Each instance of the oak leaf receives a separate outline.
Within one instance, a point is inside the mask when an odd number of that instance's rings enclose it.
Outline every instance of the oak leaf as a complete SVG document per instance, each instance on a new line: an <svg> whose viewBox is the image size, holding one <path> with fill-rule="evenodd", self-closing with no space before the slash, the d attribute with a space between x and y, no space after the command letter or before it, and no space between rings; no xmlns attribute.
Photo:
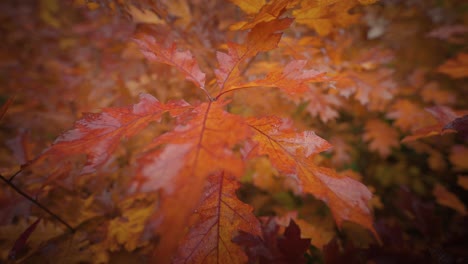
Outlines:
<svg viewBox="0 0 468 264"><path fill-rule="evenodd" d="M345 27L355 23L358 21L358 16L349 12L349 10L360 3L363 4L369 4L376 1L356 1L352 0L348 1L338 0L314 1L310 1L302 0L300 8L293 11L293 15L296 19L297 23L305 25L313 29L322 36L330 34L335 27Z"/></svg>
<svg viewBox="0 0 468 264"><path fill-rule="evenodd" d="M215 69L215 73L220 92L227 91L236 84L240 83L241 74L239 68L240 64L248 59L257 55L257 53L270 50L276 48L279 41L282 35L281 31L287 28L292 23L292 19L284 18L260 23L250 30L247 36L245 43L241 44L233 43L232 42L228 43L228 53L217 52L217 59L219 64L219 68Z"/></svg>
<svg viewBox="0 0 468 264"><path fill-rule="evenodd" d="M160 190L160 204L157 215L151 220L157 232L164 232L164 236L161 237L160 244L155 254L161 261L170 259L184 233L182 226L186 226L189 218L201 198L205 182L209 175L222 171L237 178L243 174L244 168L243 159L233 151L234 147L244 141L250 134L250 129L241 117L226 112L222 108L227 104L218 100L198 105L193 110L179 117L182 121L173 130L158 137L148 146L148 150L140 158L138 162L138 174L134 181L138 190L148 192Z"/></svg>
<svg viewBox="0 0 468 264"><path fill-rule="evenodd" d="M310 245L310 239L305 239L301 237L301 231L298 225L291 219L284 231L283 235L279 235L280 227L275 219L271 217L269 218L263 217L261 226L262 230L262 236L250 234L246 232L240 231L238 236L234 237L234 242L244 247L249 257L249 263L258 263L263 264L272 263L276 264L297 263L306 263L304 256Z"/></svg>
<svg viewBox="0 0 468 264"><path fill-rule="evenodd" d="M448 60L443 64L438 67L437 71L448 75L453 78L463 78L468 77L468 53L462 53L464 52L457 54L456 58L453 58Z"/></svg>
<svg viewBox="0 0 468 264"><path fill-rule="evenodd" d="M367 228L376 234L372 224L372 218L368 203L372 196L371 192L362 184L353 179L340 175L331 169L315 165L312 159L313 155L323 152L331 147L329 143L311 131L305 131L301 133L295 132L290 123L284 121L276 117L265 117L256 119L252 118L248 120L249 125L255 130L254 141L250 155L267 155L277 170L297 182L299 188L302 192L311 194L323 201L329 206L337 224L340 228L343 221L353 221Z"/></svg>
<svg viewBox="0 0 468 264"><path fill-rule="evenodd" d="M96 167L105 163L119 144L121 139L128 138L133 136L145 128L150 122L159 121L164 113L168 111L171 115L175 116L186 110L188 105L185 101L175 101L164 104L160 103L157 99L148 94L141 94L139 102L131 107L111 108L104 108L101 113L84 113L83 118L75 122L75 127L61 135L54 141L53 145L44 151L36 160L40 160L46 158L61 158L73 155L86 154L87 158L87 162L81 171L82 174L94 172Z"/></svg>
<svg viewBox="0 0 468 264"><path fill-rule="evenodd" d="M366 122L365 127L365 132L363 135L363 139L369 143L369 148L371 151L375 151L379 153L381 157L386 157L391 154L391 148L399 146L398 134L397 130L386 123L378 119L371 119Z"/></svg>
<svg viewBox="0 0 468 264"><path fill-rule="evenodd" d="M461 115L449 107L443 106L435 106L433 107L425 108L426 112L432 115L432 117L437 121L433 124L421 127L413 132L412 134L403 138L402 142L406 142L413 141L418 139L432 136L437 135L442 135L446 133L455 132L452 130L448 130L454 128L456 131L456 125L454 126L455 122L460 123L456 119Z"/></svg>
<svg viewBox="0 0 468 264"><path fill-rule="evenodd" d="M202 72L196 60L190 51L179 51L175 43L166 44L166 39L159 39L149 34L142 32L138 32L140 33L135 35L135 40L138 44L142 52L148 60L162 63L170 65L174 67L184 75L186 79L194 83L199 88L206 92L205 85L205 78L206 74Z"/></svg>
<svg viewBox="0 0 468 264"><path fill-rule="evenodd" d="M233 30L243 30L250 29L263 22L268 22L277 19L288 9L294 7L298 2L294 0L283 0L271 1L268 3L260 6L260 1L240 0L230 0L237 5L245 12L250 15L253 15L253 18L249 21L242 21L231 26L230 29ZM249 8L247 9L247 5Z"/></svg>
<svg viewBox="0 0 468 264"><path fill-rule="evenodd" d="M306 70L305 68L307 61L303 60L295 60L288 63L284 68L270 72L264 79L257 80L245 83L240 85L229 87L229 90L241 89L255 87L275 87L279 88L287 94L292 95L302 94L308 92L308 83L321 82L327 80L324 72L320 72L312 69Z"/></svg>
<svg viewBox="0 0 468 264"><path fill-rule="evenodd" d="M193 225L179 248L179 254L173 263L244 263L248 260L241 247L231 241L237 234L239 230L254 235L261 236L260 223L252 212L252 207L241 202L236 196L236 191L240 185L237 180L222 172L210 176L201 202L195 211Z"/></svg>

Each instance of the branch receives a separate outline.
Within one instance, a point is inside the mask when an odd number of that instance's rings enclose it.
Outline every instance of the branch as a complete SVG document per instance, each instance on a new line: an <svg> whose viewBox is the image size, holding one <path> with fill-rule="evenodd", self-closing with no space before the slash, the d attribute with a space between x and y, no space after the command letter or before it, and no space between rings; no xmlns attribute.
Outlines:
<svg viewBox="0 0 468 264"><path fill-rule="evenodd" d="M2 175L0 175L0 177L4 182L18 193L37 206L46 212L59 222L64 225L73 233L75 232L75 229L69 224L65 221L59 216L53 212L26 193L20 189L14 184L12 183Z"/></svg>

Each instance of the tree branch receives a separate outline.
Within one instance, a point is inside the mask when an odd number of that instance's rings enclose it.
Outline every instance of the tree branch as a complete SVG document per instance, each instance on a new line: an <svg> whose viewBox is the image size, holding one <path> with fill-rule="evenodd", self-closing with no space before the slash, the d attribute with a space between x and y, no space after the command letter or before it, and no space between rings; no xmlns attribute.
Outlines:
<svg viewBox="0 0 468 264"><path fill-rule="evenodd" d="M73 233L75 232L75 229L58 215L39 202L23 191L14 184L9 180L7 179L2 175L0 175L0 177L7 185L13 189L19 194L24 197L31 202L46 212L59 222L64 225Z"/></svg>

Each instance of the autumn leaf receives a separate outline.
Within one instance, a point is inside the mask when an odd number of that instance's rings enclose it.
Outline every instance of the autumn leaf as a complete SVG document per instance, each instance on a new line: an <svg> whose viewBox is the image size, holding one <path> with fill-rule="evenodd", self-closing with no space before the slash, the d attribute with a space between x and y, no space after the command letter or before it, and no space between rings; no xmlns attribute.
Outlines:
<svg viewBox="0 0 468 264"><path fill-rule="evenodd" d="M232 86L227 89L228 90L244 89L254 87L275 87L279 88L288 95L296 95L305 93L309 90L308 83L320 82L328 80L324 72L320 72L312 69L306 70L305 68L307 61L303 60L295 60L290 62L282 69L271 72L263 79Z"/></svg>
<svg viewBox="0 0 468 264"><path fill-rule="evenodd" d="M196 107L191 111L180 117L183 121L171 131L156 138L148 147L146 152L140 158L138 162L138 174L134 181L138 190L146 192L161 190L161 203L157 214L152 221L156 227L155 232L165 232L156 253L157 259L169 259L173 254L179 241L185 233L181 227L188 225L188 219L200 200L208 176L222 171L237 178L243 174L244 164L240 156L233 153L233 148L248 137L250 133L250 129L241 117L227 113L223 109L226 103L219 100L202 104Z"/></svg>
<svg viewBox="0 0 468 264"><path fill-rule="evenodd" d="M429 122L433 123L428 112L426 112L417 104L409 100L405 99L399 99L395 101L386 115L387 118L394 120L394 125L399 128L403 131L408 131L415 130L427 126Z"/></svg>
<svg viewBox="0 0 468 264"><path fill-rule="evenodd" d="M392 79L393 71L388 69L380 69L376 71L361 72L350 70L344 71L332 79L336 82L336 86L338 89L338 93L346 97L353 95L355 99L370 110L384 110L386 105L394 98L396 84ZM362 63L365 65L366 62Z"/></svg>
<svg viewBox="0 0 468 264"><path fill-rule="evenodd" d="M437 203L441 205L446 206L454 210L455 210L462 215L465 215L467 211L465 206L459 199L459 198L449 191L443 186L437 183L433 190L433 194L436 198Z"/></svg>
<svg viewBox="0 0 468 264"><path fill-rule="evenodd" d="M363 140L369 142L369 148L371 151L375 151L379 153L381 157L386 157L391 154L392 150L390 148L399 146L398 134L397 130L392 127L386 123L378 119L371 119L366 122L365 127L365 132L363 135Z"/></svg>
<svg viewBox="0 0 468 264"><path fill-rule="evenodd" d="M253 15L253 18L249 21L245 21L239 22L235 24L230 27L231 30L245 30L250 29L263 22L268 22L279 18L287 9L292 7L296 5L296 1L287 0L283 0L271 1L265 5L263 0L260 1L258 0L253 1L249 0L230 0L245 12L250 15Z"/></svg>
<svg viewBox="0 0 468 264"><path fill-rule="evenodd" d="M432 31L427 34L427 36L444 40L454 43L460 44L464 43L463 37L462 36L467 33L468 33L468 28L466 25L458 24L453 24L455 25L451 25L441 26L432 30Z"/></svg>
<svg viewBox="0 0 468 264"><path fill-rule="evenodd" d="M164 104L160 103L157 99L148 94L140 94L140 102L130 107L114 108L104 108L101 113L84 113L82 119L76 121L74 129L68 131L61 135L54 141L53 145L44 151L36 160L58 157L62 158L73 155L86 154L87 158L87 162L80 172L83 174L93 172L99 166L105 163L119 144L121 139L132 137L146 127L150 122L159 121L163 113L168 112L172 115L175 116L186 110L188 104L184 101L175 101Z"/></svg>
<svg viewBox="0 0 468 264"><path fill-rule="evenodd" d="M408 142L413 141L418 139L432 136L437 135L443 135L443 134L452 132L454 131L447 130L451 125L454 120L458 117L458 113L452 109L448 107L444 106L435 106L424 109L429 113L438 121L434 124L422 127L416 130L410 135L402 139L402 142Z"/></svg>
<svg viewBox="0 0 468 264"><path fill-rule="evenodd" d="M345 27L357 22L358 16L349 12L349 10L361 2L361 4L370 4L376 1L357 1L351 0L347 1L339 0L313 1L308 1L302 0L300 8L293 11L293 15L296 19L297 23L306 25L315 30L319 34L323 36L330 34L335 27Z"/></svg>
<svg viewBox="0 0 468 264"><path fill-rule="evenodd" d="M237 180L222 172L210 176L201 202L195 211L193 218L194 223L186 237L182 240L178 255L173 263L245 263L248 258L240 247L231 241L237 235L239 230L254 235L261 236L260 224L256 217L252 214L252 207L241 202L236 196L236 191L240 185Z"/></svg>
<svg viewBox="0 0 468 264"><path fill-rule="evenodd" d="M134 250L138 247L143 245L146 243L141 238L145 228L145 225L150 216L154 213L154 206L145 198L146 194L142 194L120 201L118 205L117 205L121 215L110 220L107 227L107 232L106 245L110 251L118 251L123 248L130 252Z"/></svg>
<svg viewBox="0 0 468 264"><path fill-rule="evenodd" d="M9 107L13 102L13 98L9 98L0 108L0 121L2 120L7 111Z"/></svg>
<svg viewBox="0 0 468 264"><path fill-rule="evenodd" d="M291 219L286 226L283 234L279 236L280 227L274 217L262 217L261 226L262 236L260 236L241 231L239 235L234 238L234 242L244 247L249 257L249 263L258 263L262 264L271 263L306 263L304 256L310 245L310 239L305 239L301 238L301 231L298 225Z"/></svg>
<svg viewBox="0 0 468 264"><path fill-rule="evenodd" d="M468 115L464 115L464 116L456 118L450 122L446 124L443 128L445 131L445 129L449 129L457 131L459 135L461 135L464 139L468 138Z"/></svg>
<svg viewBox="0 0 468 264"><path fill-rule="evenodd" d="M34 222L22 233L21 234L15 242L8 255L9 260L10 259L16 259L17 254L21 253L21 251L25 249L27 241L36 228L41 219L42 218L39 218Z"/></svg>
<svg viewBox="0 0 468 264"><path fill-rule="evenodd" d="M455 169L460 170L464 170L468 169L468 148L464 145L455 145L451 147L451 152L449 158L451 162L455 167Z"/></svg>
<svg viewBox="0 0 468 264"><path fill-rule="evenodd" d="M443 64L438 67L437 71L448 75L453 78L463 78L468 77L468 53L462 53L464 52L457 54L456 58L453 58L448 60Z"/></svg>
<svg viewBox="0 0 468 264"><path fill-rule="evenodd" d="M228 43L228 53L217 52L217 59L219 64L219 68L215 69L215 73L218 85L221 93L228 90L232 87L240 82L240 72L239 67L242 62L257 55L257 53L270 50L276 48L279 41L282 35L281 31L287 28L292 23L292 19L284 18L260 23L251 29L244 44Z"/></svg>
<svg viewBox="0 0 468 264"><path fill-rule="evenodd" d="M248 14L254 14L258 12L265 4L265 0L247 0L249 1L241 0L229 0L236 5L243 11Z"/></svg>
<svg viewBox="0 0 468 264"><path fill-rule="evenodd" d="M463 189L468 190L468 176L458 176L457 180L457 184L463 188Z"/></svg>
<svg viewBox="0 0 468 264"><path fill-rule="evenodd" d="M135 40L139 46L142 52L148 60L162 63L170 65L174 67L184 75L186 79L192 82L206 93L208 93L205 88L205 73L202 72L196 60L190 51L179 51L175 43L166 44L164 39L157 39L156 36L153 36L144 32L140 32L135 35Z"/></svg>
<svg viewBox="0 0 468 264"><path fill-rule="evenodd" d="M371 193L364 185L353 179L339 175L333 170L315 165L312 159L313 155L317 154L330 148L331 146L328 142L321 138L311 131L305 131L301 133L296 132L289 123L282 120L276 117L268 117L264 118L252 118L248 120L249 125L254 129L255 133L253 139L254 141L250 155L267 155L277 170L297 182L299 188L302 192L311 194L323 201L329 206L339 227L341 227L342 221L352 221L362 225L370 230L375 234L372 224L372 218L368 203L371 198Z"/></svg>

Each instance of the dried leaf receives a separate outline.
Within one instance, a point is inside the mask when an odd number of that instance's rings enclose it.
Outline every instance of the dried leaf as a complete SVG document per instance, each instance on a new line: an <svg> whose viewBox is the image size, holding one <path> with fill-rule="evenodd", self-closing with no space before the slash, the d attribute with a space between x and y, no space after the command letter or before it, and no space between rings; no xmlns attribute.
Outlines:
<svg viewBox="0 0 468 264"><path fill-rule="evenodd" d="M237 234L239 229L252 235L261 235L260 224L256 217L253 215L251 206L245 204L238 200L235 193L239 186L238 181L222 172L209 177L209 182L200 205L195 211L195 217L194 224L180 246L178 256L173 263L246 263L247 257L241 248L231 241Z"/></svg>

